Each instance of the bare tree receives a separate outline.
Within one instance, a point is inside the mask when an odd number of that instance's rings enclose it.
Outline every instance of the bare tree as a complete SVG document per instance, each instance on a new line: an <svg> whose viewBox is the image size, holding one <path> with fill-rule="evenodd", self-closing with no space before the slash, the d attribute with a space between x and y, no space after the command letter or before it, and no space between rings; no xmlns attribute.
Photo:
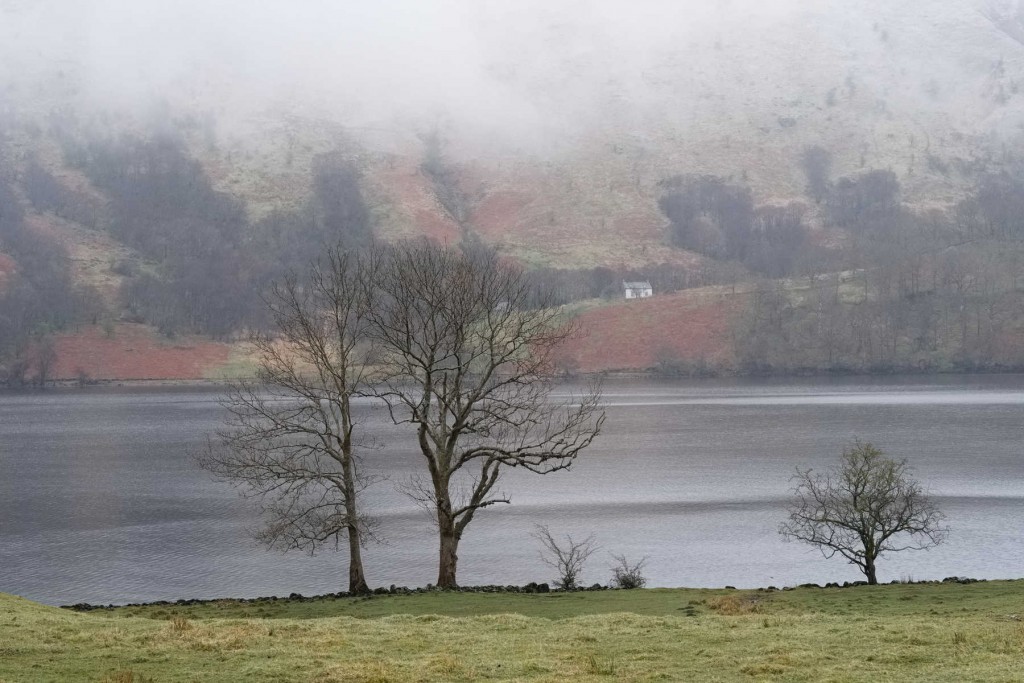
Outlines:
<svg viewBox="0 0 1024 683"><path fill-rule="evenodd" d="M47 382L49 381L51 372L57 361L57 355L55 343L52 336L43 336L38 341L35 348L36 382L40 388L45 388Z"/></svg>
<svg viewBox="0 0 1024 683"><path fill-rule="evenodd" d="M800 162L807 179L807 193L815 202L819 203L826 198L830 187L830 178L832 161L831 152L818 145L806 147L801 155Z"/></svg>
<svg viewBox="0 0 1024 683"><path fill-rule="evenodd" d="M557 571L559 577L555 582L555 587L561 590L572 591L580 588L579 581L584 566L589 557L599 548L595 543L593 534L577 542L571 535L566 535L564 544L560 544L550 532L548 526L537 524L533 535L540 541L543 547L540 556L543 562Z"/></svg>
<svg viewBox="0 0 1024 683"><path fill-rule="evenodd" d="M413 481L412 494L435 515L439 531L439 588L456 587L457 548L468 524L480 509L511 500L495 488L504 467L515 467L541 474L567 469L598 434L605 415L599 406L600 392L596 387L558 403L550 401L556 348L576 331L555 308L537 302L536 293L522 270L485 251L473 251L471 256L426 242L401 245L391 251L377 281L382 302L372 310L374 333L381 348L379 395L385 399L394 423L414 425L430 479Z"/></svg>
<svg viewBox="0 0 1024 683"><path fill-rule="evenodd" d="M256 536L272 548L304 550L313 553L327 544L337 547L346 536L349 550L349 592L368 593L360 549L370 530L357 505L357 495L375 479L360 472L361 454L377 445L361 431L351 402L367 388L368 367L374 353L367 320L373 294L370 282L379 254L358 255L331 248L324 263L313 266L308 283L301 284L292 276L276 287L268 301L280 338L258 337L253 341L259 354L258 386L242 383L234 386L222 402L228 412L226 426L199 457L199 464L219 478L230 481L255 500L268 521Z"/></svg>
<svg viewBox="0 0 1024 683"><path fill-rule="evenodd" d="M619 555L613 554L612 556L615 561L611 568L612 572L612 586L621 589L632 589L643 588L647 583L647 579L643 573L648 558L645 556L635 563L631 563L625 555Z"/></svg>
<svg viewBox="0 0 1024 683"><path fill-rule="evenodd" d="M877 584L876 560L882 553L926 549L941 543L949 532L942 524L944 518L918 482L909 476L906 461L893 461L871 444L855 441L851 448L845 449L839 466L826 474L815 474L810 470L797 470L795 498L790 508L789 520L779 528L784 537L817 546L826 558L839 554L862 571L870 584Z"/></svg>

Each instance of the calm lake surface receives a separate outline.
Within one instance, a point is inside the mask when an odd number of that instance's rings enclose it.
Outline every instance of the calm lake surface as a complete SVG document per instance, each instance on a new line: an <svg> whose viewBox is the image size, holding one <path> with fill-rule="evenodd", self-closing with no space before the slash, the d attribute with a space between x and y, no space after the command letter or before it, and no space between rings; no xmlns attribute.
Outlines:
<svg viewBox="0 0 1024 683"><path fill-rule="evenodd" d="M802 545L783 542L778 535L795 467L827 467L856 435L895 456L907 458L948 517L951 532L947 544L932 551L891 555L880 563L880 580L941 578L953 575L989 578L1024 577L1024 375L866 379L678 382L616 381L604 385L608 415L603 434L571 470L546 476L508 476L503 483L514 504L482 511L470 526L460 549L459 579L462 584L550 582L553 573L538 561L538 544L530 535L535 523L547 523L553 532L595 536L602 549L591 558L585 580L608 582L610 553L649 557L647 574L653 586L750 587L859 579L856 568ZM227 485L211 481L188 457L220 423L219 391L190 388L103 388L0 395L0 590L52 604L122 602L201 597L313 594L343 590L348 580L343 554L328 552L315 557L264 550L245 534L255 521L249 504ZM366 492L364 502L380 520L383 543L365 549L370 585L424 585L436 579L436 540L428 516L395 488L419 470L421 464L405 428L390 426L383 411L367 403L359 408L385 445L367 464L388 477Z"/></svg>

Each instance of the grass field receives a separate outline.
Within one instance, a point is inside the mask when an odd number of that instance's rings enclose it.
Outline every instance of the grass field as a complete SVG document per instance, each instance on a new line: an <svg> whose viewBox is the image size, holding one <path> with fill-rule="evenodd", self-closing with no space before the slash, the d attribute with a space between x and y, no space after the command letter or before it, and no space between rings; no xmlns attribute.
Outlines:
<svg viewBox="0 0 1024 683"><path fill-rule="evenodd" d="M227 601L191 606L150 606L75 613L0 594L0 681L108 681L122 683L146 681L513 681L689 681L1021 681L1024 671L1024 580L968 584L924 584L766 592L681 589L539 594L440 594L250 603Z"/></svg>

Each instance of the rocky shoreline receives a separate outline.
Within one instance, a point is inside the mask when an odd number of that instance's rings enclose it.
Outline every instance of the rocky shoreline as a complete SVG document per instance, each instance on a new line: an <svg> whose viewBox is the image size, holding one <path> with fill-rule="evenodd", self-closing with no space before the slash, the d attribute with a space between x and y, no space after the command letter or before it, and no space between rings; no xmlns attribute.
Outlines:
<svg viewBox="0 0 1024 683"><path fill-rule="evenodd" d="M531 582L522 586L510 585L489 585L467 586L450 589L440 589L430 584L425 587L412 588L401 586L379 587L366 594L343 592L329 593L312 596L292 593L285 597L269 596L250 598L198 598L119 604L96 605L85 602L59 606L63 609L80 612L117 609L128 607L188 606L211 604L235 603L239 604L298 603L357 598L368 599L378 596L388 596L448 593L513 594L541 594L565 592L544 583ZM870 585L865 581L842 582L832 582L824 584L808 583L782 588L771 586L753 589L758 592L789 591L799 589L851 588ZM952 576L939 580L906 581L894 580L888 584L926 585L983 583L989 580ZM583 587L571 592L625 590L596 583L588 587ZM724 586L723 590L739 590L733 586Z"/></svg>

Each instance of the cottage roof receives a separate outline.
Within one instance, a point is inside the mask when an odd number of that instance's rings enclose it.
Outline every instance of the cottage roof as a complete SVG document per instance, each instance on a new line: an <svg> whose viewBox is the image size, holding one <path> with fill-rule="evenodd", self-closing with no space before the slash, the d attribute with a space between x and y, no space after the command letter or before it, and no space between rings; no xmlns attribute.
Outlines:
<svg viewBox="0 0 1024 683"><path fill-rule="evenodd" d="M651 283L648 281L635 281L631 282L623 281L624 288L629 289L652 289Z"/></svg>

